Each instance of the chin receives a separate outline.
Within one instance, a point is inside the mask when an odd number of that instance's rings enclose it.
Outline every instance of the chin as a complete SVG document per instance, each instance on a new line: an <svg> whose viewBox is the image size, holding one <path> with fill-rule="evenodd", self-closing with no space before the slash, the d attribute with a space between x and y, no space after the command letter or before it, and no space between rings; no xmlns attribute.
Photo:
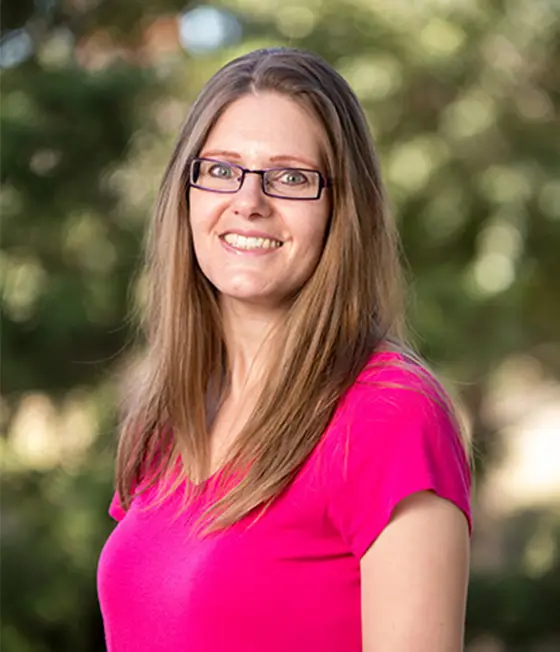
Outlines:
<svg viewBox="0 0 560 652"><path fill-rule="evenodd" d="M242 289L238 288L234 290L226 288L218 288L221 301L227 303L245 304L248 306L256 307L261 306L266 309L276 309L285 305L286 299L284 295L280 295L276 293L255 291L254 289L246 288Z"/></svg>
<svg viewBox="0 0 560 652"><path fill-rule="evenodd" d="M244 303L255 305L261 304L268 305L282 302L278 297L265 294L250 292L220 292L220 295L223 300L228 301Z"/></svg>

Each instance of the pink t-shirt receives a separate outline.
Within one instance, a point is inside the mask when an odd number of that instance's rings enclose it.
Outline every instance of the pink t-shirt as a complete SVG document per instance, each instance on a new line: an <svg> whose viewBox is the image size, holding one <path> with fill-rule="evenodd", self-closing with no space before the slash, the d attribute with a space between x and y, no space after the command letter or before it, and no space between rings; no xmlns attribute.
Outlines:
<svg viewBox="0 0 560 652"><path fill-rule="evenodd" d="M98 571L98 590L109 652L361 652L360 558L385 528L397 503L414 492L431 490L456 504L470 521L468 464L456 431L429 381L395 364L383 369L366 369L342 399L325 434L292 483L257 520L248 517L224 531L201 538L191 529L202 504L193 504L177 518L183 495L181 488L159 507L141 509L150 499L149 492L135 499L126 514L114 499L109 512L119 522L102 550ZM206 482L208 493L217 475ZM376 357L389 361L390 354Z"/></svg>

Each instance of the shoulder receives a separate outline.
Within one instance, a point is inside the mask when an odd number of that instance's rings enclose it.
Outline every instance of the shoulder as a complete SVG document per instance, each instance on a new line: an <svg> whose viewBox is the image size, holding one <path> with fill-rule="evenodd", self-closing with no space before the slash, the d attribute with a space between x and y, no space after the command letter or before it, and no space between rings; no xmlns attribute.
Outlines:
<svg viewBox="0 0 560 652"><path fill-rule="evenodd" d="M446 425L459 433L460 429L455 410L449 395L431 371L415 357L401 353L384 352L373 355L346 394L341 403L341 415L345 421L357 426L361 423L367 425L375 423L380 427L384 424L395 426L399 423L410 431L413 423L422 423Z"/></svg>
<svg viewBox="0 0 560 652"><path fill-rule="evenodd" d="M328 456L330 472L329 478L330 514L356 554L361 555L387 524L396 505L407 496L420 491L431 491L453 502L469 517L470 470L467 453L452 403L435 376L416 360L400 354L383 353L373 357L343 398L326 438L324 452Z"/></svg>

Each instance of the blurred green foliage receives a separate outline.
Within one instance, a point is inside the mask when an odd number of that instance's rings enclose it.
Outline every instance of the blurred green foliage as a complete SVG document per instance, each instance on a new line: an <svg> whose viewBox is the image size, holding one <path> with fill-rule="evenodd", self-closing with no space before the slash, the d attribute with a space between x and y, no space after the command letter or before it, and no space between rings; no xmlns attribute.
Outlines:
<svg viewBox="0 0 560 652"><path fill-rule="evenodd" d="M226 0L214 4L234 14L244 29L242 41L198 57L146 37L151 25L186 8L178 1L103 0L99 2L3 2L2 39L26 25L35 47L30 58L2 72L1 147L2 275L2 515L2 642L6 652L100 652L104 642L95 591L96 558L111 527L107 515L115 442L115 373L125 356L130 334L129 309L142 284L136 277L144 229L172 141L190 100L218 67L237 54L262 45L285 44L316 50L346 76L366 109L379 149L411 273L411 324L422 352L456 382L470 414L477 445L488 465L496 438L481 406L492 374L509 355L524 354L538 360L549 377L560 378L560 128L560 6L552 0L484 2L480 0L405 2L398 0ZM551 605L560 604L560 570L557 521L552 524L553 561L540 575L528 574L522 562L538 520L549 516L516 520L514 530L523 535L519 550L499 573L473 574L468 613L468 641L489 634L513 651L536 650L539 642L559 640L560 624Z"/></svg>

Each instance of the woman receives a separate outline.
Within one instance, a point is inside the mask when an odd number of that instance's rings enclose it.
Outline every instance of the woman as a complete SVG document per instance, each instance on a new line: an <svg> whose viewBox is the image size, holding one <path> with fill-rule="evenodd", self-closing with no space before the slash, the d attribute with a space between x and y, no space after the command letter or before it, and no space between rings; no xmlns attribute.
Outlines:
<svg viewBox="0 0 560 652"><path fill-rule="evenodd" d="M439 385L403 344L397 239L387 208L374 149L361 108L345 81L318 56L281 48L256 51L230 62L209 81L190 111L162 183L148 253L147 352L123 426L117 462L117 493L109 511L119 523L102 552L99 569L99 590L109 652L221 652L229 650L248 652L455 652L462 649L470 521L468 460L450 404Z"/></svg>

